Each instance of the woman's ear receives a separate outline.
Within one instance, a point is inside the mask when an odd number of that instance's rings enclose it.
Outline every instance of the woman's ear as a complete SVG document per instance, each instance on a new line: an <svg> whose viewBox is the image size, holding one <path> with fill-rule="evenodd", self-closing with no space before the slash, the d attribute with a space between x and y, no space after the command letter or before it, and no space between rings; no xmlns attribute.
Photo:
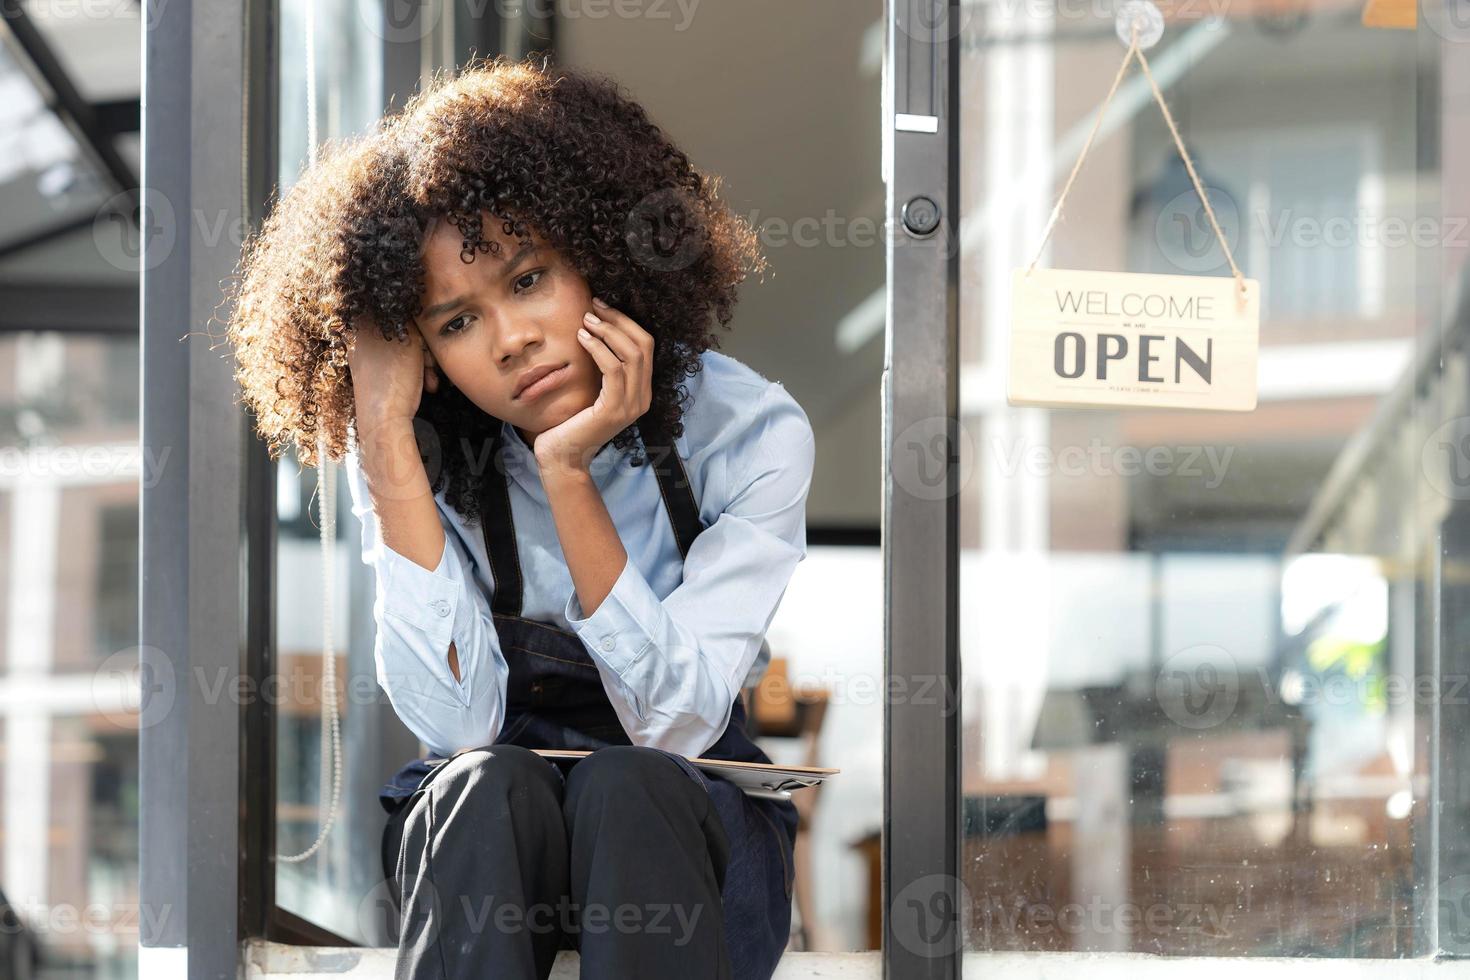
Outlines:
<svg viewBox="0 0 1470 980"><path fill-rule="evenodd" d="M440 377L438 368L433 356L426 346L424 350L424 389L431 394L437 394L440 386Z"/></svg>

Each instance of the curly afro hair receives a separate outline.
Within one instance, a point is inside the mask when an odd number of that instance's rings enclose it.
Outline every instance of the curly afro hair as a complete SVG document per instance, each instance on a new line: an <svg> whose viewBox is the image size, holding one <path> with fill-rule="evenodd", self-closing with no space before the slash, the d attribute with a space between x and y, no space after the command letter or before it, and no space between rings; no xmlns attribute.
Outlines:
<svg viewBox="0 0 1470 980"><path fill-rule="evenodd" d="M681 435L687 378L700 369L702 352L719 346L716 328L729 328L739 282L767 268L754 230L717 198L718 179L703 174L617 83L604 75L552 66L547 59L511 61L501 57L473 59L456 77L441 76L367 134L331 141L244 244L228 327L242 397L274 459L293 441L303 465L318 465L318 438L332 460L345 456L355 407L346 350L356 323L375 322L385 338L402 340L421 307L424 278L422 247L434 219L448 219L463 234L462 262L499 247L482 237L481 211L497 217L508 236L527 242L533 229L583 275L593 293L636 320L655 340L650 415L671 438ZM499 426L441 374L439 393L424 392L415 425L421 456L441 464L429 473L432 489L469 520L477 519L482 455L474 452ZM637 448L634 423L611 440L618 451ZM464 446L465 453L439 452L441 446Z"/></svg>

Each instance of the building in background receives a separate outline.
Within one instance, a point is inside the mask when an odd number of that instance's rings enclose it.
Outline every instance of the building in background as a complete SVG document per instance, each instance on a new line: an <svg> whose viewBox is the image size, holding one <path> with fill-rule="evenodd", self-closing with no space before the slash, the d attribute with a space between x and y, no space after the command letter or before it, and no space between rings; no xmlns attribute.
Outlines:
<svg viewBox="0 0 1470 980"><path fill-rule="evenodd" d="M0 18L0 590L0 884L17 918L3 930L12 976L31 976L13 929L23 928L40 957L41 978L136 977L139 917L137 692L131 688L138 660L138 508L144 480L157 475L156 459L145 463L139 440L139 240L129 211L139 174L140 11L132 4L117 5L107 16L70 15L57 4L24 4Z"/></svg>

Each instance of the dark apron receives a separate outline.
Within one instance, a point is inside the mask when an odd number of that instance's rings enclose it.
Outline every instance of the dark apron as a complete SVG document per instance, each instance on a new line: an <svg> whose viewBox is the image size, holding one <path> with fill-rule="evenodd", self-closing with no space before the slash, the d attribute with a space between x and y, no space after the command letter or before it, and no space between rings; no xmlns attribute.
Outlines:
<svg viewBox="0 0 1470 980"><path fill-rule="evenodd" d="M521 617L523 587L507 483L490 472L481 490L480 522L493 575L492 618L509 669L504 724L492 744L513 744L531 748L590 750L632 743L607 697L599 672L578 635L549 623ZM726 943L735 980L768 980L789 937L797 812L792 801L751 797L723 777L704 773L678 753L664 752L709 793L729 838L730 852L722 893ZM649 463L653 466L682 557L696 538L705 528L678 451L649 415L638 421ZM747 735L745 707L737 696L727 728L702 758L765 763L772 761ZM380 789L380 802L390 814L429 780L446 759L431 753L427 758L410 760ZM490 459L499 461L503 427L495 426Z"/></svg>

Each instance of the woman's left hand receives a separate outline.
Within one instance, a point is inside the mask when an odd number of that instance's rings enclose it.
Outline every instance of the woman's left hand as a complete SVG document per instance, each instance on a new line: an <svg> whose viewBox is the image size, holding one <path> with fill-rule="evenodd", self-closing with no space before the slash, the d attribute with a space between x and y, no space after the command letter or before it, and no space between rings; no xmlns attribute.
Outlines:
<svg viewBox="0 0 1470 980"><path fill-rule="evenodd" d="M653 337L631 318L593 298L593 314L600 322L585 318L579 339L592 356L602 374L601 390L594 404L537 436L534 443L534 452L538 465L543 472L552 467L567 471L587 472L592 459L607 442L649 410L652 396Z"/></svg>

